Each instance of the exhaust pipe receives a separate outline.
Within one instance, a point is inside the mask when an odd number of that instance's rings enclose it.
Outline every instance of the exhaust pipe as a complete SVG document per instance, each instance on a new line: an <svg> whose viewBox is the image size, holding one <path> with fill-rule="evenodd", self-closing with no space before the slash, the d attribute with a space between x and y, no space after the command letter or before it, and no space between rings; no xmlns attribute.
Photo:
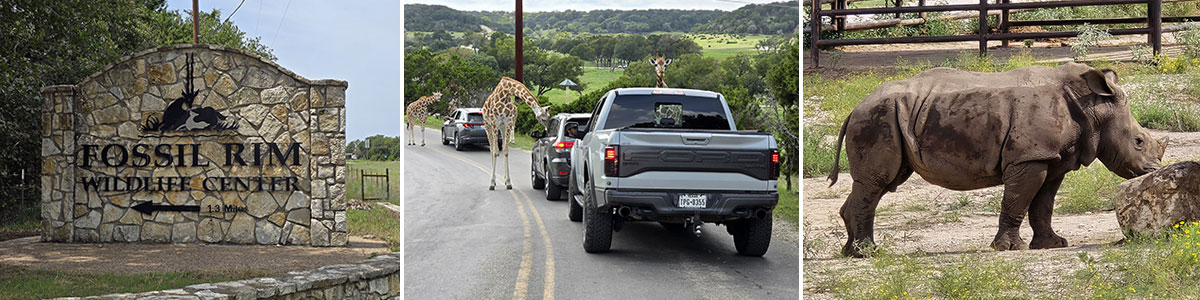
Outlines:
<svg viewBox="0 0 1200 300"><path fill-rule="evenodd" d="M753 216L757 219L766 219L768 216L768 211L765 209L760 208L755 210Z"/></svg>
<svg viewBox="0 0 1200 300"><path fill-rule="evenodd" d="M627 218L631 216L632 210L630 207L626 206L622 206L617 209L617 214L622 217Z"/></svg>

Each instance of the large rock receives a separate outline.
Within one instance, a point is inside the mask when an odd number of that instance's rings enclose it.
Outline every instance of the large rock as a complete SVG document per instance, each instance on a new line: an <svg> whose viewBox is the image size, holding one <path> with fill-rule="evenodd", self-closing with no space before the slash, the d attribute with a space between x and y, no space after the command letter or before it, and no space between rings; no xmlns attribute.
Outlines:
<svg viewBox="0 0 1200 300"><path fill-rule="evenodd" d="M1116 214L1120 225L1127 236L1133 235L1156 236L1180 222L1200 220L1200 162L1188 161L1173 164L1139 177L1126 181L1119 186L1115 203Z"/></svg>

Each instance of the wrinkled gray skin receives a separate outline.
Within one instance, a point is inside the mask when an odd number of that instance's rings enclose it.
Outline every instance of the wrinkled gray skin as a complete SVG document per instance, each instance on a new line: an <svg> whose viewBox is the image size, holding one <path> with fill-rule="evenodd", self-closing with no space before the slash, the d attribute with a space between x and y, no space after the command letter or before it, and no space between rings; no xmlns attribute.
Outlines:
<svg viewBox="0 0 1200 300"><path fill-rule="evenodd" d="M1018 231L1027 211L1034 234L1029 249L1067 247L1067 242L1050 228L1054 197L1066 173L1099 159L1110 171L1124 178L1132 178L1158 169L1168 140L1155 140L1132 117L1125 93L1117 86L1118 76L1111 70L1097 70L1082 64L1070 63L1059 67L1028 67L1001 73L977 73L944 68L934 69L908 79L884 83L854 109L843 125L838 141L838 150L844 140L853 182L852 191L840 211L849 237L842 254L861 258L861 247L872 245L875 213L880 198L887 192L892 192L914 172L930 183L953 190L968 190L1005 185L997 235L990 246L998 250L1028 249ZM835 164L830 179L836 183L839 166Z"/></svg>

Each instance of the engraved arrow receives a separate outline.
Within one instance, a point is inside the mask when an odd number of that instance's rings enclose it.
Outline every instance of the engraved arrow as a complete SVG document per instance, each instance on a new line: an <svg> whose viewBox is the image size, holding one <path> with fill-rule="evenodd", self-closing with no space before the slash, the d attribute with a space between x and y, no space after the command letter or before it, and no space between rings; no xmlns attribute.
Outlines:
<svg viewBox="0 0 1200 300"><path fill-rule="evenodd" d="M179 206L173 205L156 205L149 202L143 202L143 203L133 206L133 209L144 214L151 214L155 211L179 211L184 212L191 211L200 212L200 206L196 205L183 205Z"/></svg>

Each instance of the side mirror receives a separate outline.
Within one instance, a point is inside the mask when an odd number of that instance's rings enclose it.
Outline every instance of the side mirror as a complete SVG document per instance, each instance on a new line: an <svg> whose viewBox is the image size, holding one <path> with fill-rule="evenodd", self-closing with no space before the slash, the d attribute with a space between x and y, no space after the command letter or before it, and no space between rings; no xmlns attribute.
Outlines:
<svg viewBox="0 0 1200 300"><path fill-rule="evenodd" d="M538 130L535 130L530 133L530 136L536 139L539 139L544 137L544 133L542 131Z"/></svg>

